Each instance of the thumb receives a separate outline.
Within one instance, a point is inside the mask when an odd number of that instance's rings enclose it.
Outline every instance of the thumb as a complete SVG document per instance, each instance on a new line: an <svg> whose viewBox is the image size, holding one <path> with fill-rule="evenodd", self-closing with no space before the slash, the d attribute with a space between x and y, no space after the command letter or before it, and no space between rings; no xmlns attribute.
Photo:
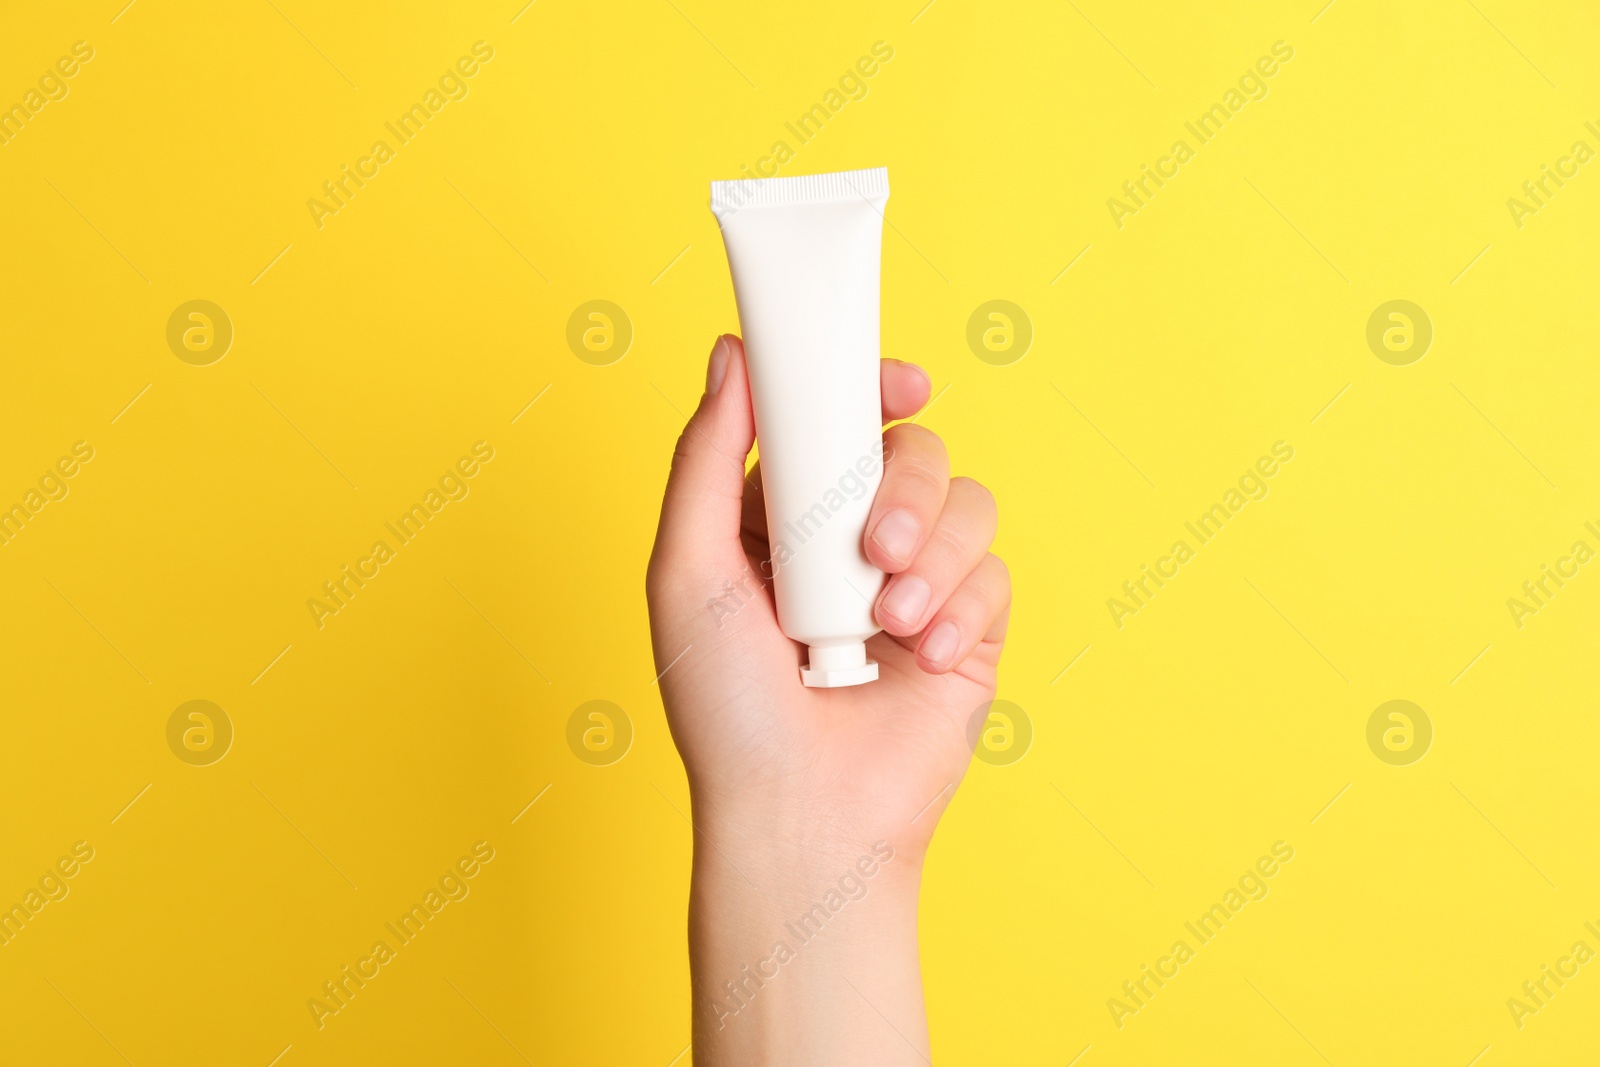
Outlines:
<svg viewBox="0 0 1600 1067"><path fill-rule="evenodd" d="M707 369L706 390L697 409L678 440L664 497L652 569L663 566L670 572L710 565L727 574L744 565L740 536L743 497L746 486L745 462L755 439L754 423L743 343L736 335L721 335L713 347Z"/></svg>

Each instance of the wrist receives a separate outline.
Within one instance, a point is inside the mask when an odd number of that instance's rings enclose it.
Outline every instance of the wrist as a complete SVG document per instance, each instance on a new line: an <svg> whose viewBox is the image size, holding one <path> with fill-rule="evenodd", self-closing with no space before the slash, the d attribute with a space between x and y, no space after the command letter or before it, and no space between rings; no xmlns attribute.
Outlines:
<svg viewBox="0 0 1600 1067"><path fill-rule="evenodd" d="M917 903L923 854L919 844L866 837L832 820L802 820L743 811L735 819L698 809L689 922L696 1044L707 1062L837 1062L837 1053L816 1043L848 1038L856 1050L877 1049L877 1063L895 1063L926 1046L917 951ZM820 1012L840 1019L837 1032L816 1032L813 1022ZM895 1029L911 1034L912 1046Z"/></svg>
<svg viewBox="0 0 1600 1067"><path fill-rule="evenodd" d="M747 800L723 806L696 797L693 807L696 836L694 876L697 880L728 881L731 887L763 895L824 889L826 885L852 878L914 902L926 849L926 837L908 825L901 834L883 826L867 825L846 813L834 813L784 804L752 804Z"/></svg>

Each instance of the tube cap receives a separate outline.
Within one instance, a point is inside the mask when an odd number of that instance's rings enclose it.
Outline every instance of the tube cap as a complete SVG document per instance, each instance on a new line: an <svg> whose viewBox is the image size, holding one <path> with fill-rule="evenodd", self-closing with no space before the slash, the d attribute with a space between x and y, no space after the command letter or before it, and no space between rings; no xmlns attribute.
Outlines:
<svg viewBox="0 0 1600 1067"><path fill-rule="evenodd" d="M846 644L823 646L808 646L809 664L801 670L803 684L808 687L829 688L852 686L873 681L878 678L878 664L867 659L864 641Z"/></svg>

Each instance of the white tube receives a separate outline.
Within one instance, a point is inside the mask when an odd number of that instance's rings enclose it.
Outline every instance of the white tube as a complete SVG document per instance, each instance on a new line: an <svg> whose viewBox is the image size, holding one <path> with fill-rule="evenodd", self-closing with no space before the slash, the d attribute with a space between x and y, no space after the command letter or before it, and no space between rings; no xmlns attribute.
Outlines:
<svg viewBox="0 0 1600 1067"><path fill-rule="evenodd" d="M752 389L779 623L786 636L809 647L809 665L800 671L805 686L834 688L876 680L877 664L867 659L865 640L879 631L871 611L886 576L864 556L865 524L883 472L879 352L879 285L883 211L889 192L886 168L810 176L712 182L711 207L721 227L731 269Z"/></svg>

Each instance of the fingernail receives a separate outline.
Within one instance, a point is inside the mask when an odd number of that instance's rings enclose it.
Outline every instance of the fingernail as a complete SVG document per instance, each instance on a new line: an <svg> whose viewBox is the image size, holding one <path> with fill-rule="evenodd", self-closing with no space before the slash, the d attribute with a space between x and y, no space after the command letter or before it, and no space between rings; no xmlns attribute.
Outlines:
<svg viewBox="0 0 1600 1067"><path fill-rule="evenodd" d="M708 364L706 382L706 393L711 396L717 393L724 379L731 349L725 336L720 336L712 350Z"/></svg>
<svg viewBox="0 0 1600 1067"><path fill-rule="evenodd" d="M919 532L919 523L911 512L901 507L883 515L874 530L873 540L891 560L902 563L909 562L915 549Z"/></svg>
<svg viewBox="0 0 1600 1067"><path fill-rule="evenodd" d="M938 666L947 666L954 657L958 649L959 633L957 626L953 621L946 620L935 627L926 636L920 648L920 653L926 661Z"/></svg>
<svg viewBox="0 0 1600 1067"><path fill-rule="evenodd" d="M902 575L891 583L882 601L882 612L907 625L913 625L919 621L929 602L932 590L926 581L915 575Z"/></svg>

